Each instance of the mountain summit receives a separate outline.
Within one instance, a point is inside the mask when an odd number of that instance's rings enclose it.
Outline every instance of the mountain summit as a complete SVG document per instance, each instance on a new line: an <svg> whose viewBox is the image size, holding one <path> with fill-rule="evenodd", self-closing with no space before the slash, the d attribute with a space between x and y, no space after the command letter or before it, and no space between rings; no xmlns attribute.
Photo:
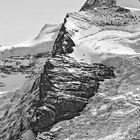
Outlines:
<svg viewBox="0 0 140 140"><path fill-rule="evenodd" d="M116 6L116 0L87 0L86 2L82 7L80 11L83 11L88 9L92 9L96 7L111 7Z"/></svg>
<svg viewBox="0 0 140 140"><path fill-rule="evenodd" d="M61 53L68 53L77 60L89 63L97 62L97 59L100 63L102 59L108 57L108 56L113 54L114 55L125 54L130 55L139 53L139 49L136 49L136 47L132 47L130 38L138 35L139 19L138 15L137 17L134 10L133 12L127 8L128 9L118 6L116 6L116 2L113 0L88 0L84 5L80 11L72 13L67 14L61 29L60 32L59 36L56 40L55 45L54 43L53 55ZM126 40L130 40L126 43ZM138 43L136 39L136 43L135 45ZM104 6L102 5L106 5L106 7ZM125 43L126 45L122 45Z"/></svg>
<svg viewBox="0 0 140 140"><path fill-rule="evenodd" d="M125 8L116 5L116 1L112 0L88 0L81 9L80 11L67 14L62 25L45 25L37 37L32 41L48 41L55 38L53 45L53 50L51 54L44 51L48 48L48 45L42 46L42 42L39 46L44 48L32 55L27 55L28 51L27 50L26 56L12 56L2 61L1 72L0 78L4 81L9 77L13 80L6 83L10 89L10 90L0 96L0 139L3 140L139 140L140 136L140 64L140 10L136 10L131 8ZM15 90L20 83L20 79L26 79L25 83L17 90ZM3 82L0 82L0 88L8 89ZM18 72L19 80L15 85L15 76ZM16 86L11 89L11 83Z"/></svg>

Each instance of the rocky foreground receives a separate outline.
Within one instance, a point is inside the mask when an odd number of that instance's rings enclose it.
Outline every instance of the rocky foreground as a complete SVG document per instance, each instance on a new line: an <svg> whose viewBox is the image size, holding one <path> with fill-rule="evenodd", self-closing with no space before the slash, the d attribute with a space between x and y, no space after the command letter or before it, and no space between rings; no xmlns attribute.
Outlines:
<svg viewBox="0 0 140 140"><path fill-rule="evenodd" d="M21 135L22 138L27 137L31 132L37 135L42 132L47 131L56 123L64 120L72 118L79 115L79 114L84 108L88 102L89 98L95 95L99 87L99 81L104 81L104 79L110 79L114 76L113 69L106 66L102 64L97 64L91 65L78 63L72 59L65 57L57 57L48 61L47 61L43 71L39 77L36 77L34 82L32 83L30 91L28 88L23 90L29 90L22 98L20 102L15 106L14 112L11 112L11 109L7 110L2 119L1 125L2 130L1 137L3 139L19 139ZM7 127L11 128L8 136L6 129Z"/></svg>
<svg viewBox="0 0 140 140"><path fill-rule="evenodd" d="M60 29L57 37L54 42L52 54L45 52L21 56L13 56L6 58L3 57L1 68L1 72L8 75L17 73L26 74L27 78L22 87L15 91L12 91L0 96L0 139L3 140L140 140L140 123L139 119L140 115L140 68L139 43L139 17L133 11L116 5L116 0L87 0L79 12L68 13ZM38 38L43 35L48 34L49 32L45 27ZM58 27L50 28L50 32L55 31L58 31ZM28 61L25 66L25 60ZM0 83L2 87L4 84Z"/></svg>

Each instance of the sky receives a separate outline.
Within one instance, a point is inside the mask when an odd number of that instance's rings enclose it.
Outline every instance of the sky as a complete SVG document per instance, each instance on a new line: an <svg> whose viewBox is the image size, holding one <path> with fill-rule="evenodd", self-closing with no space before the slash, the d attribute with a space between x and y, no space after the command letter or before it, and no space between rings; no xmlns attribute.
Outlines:
<svg viewBox="0 0 140 140"><path fill-rule="evenodd" d="M0 44L3 45L11 45L20 43L33 38L39 33L41 29L46 23L57 24L62 23L66 14L66 13L70 12L77 11L79 10L86 0L0 0ZM131 7L140 8L140 2L137 1L139 0L119 0L119 5Z"/></svg>

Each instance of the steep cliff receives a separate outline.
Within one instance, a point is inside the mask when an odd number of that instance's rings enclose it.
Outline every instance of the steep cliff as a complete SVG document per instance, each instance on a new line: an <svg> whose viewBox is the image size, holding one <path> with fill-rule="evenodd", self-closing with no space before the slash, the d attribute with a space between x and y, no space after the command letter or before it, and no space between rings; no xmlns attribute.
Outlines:
<svg viewBox="0 0 140 140"><path fill-rule="evenodd" d="M77 61L89 63L95 62L100 62L105 58L113 54L117 54L123 55L121 54L133 55L139 53L139 48L135 45L139 44L139 40L136 39L139 37L139 16L134 14L135 13L130 10L122 7L116 6L115 7L115 3L116 2L107 0L108 1L105 1L107 5L113 5L108 7L97 6L96 3L100 3L101 4L105 2L103 1L87 1L85 5L82 7L86 7L86 6L89 2L89 5L94 8L86 8L77 12L67 14L58 37L63 39L64 40L59 39L61 40L56 39L53 52L53 57L55 54L59 54L59 52L71 53L70 56L74 57ZM71 47L67 47L69 43L66 42L71 42ZM59 46L60 43L59 51L57 51L56 46ZM134 38L134 41L131 41L131 38Z"/></svg>
<svg viewBox="0 0 140 140"><path fill-rule="evenodd" d="M140 73L139 40L140 33L139 30L140 29L138 11L136 16L135 12L125 8L116 6L116 0L88 0L81 9L80 11L67 14L56 39L53 46L52 57L47 59L43 54L37 54L36 56L44 57L46 62L44 66L39 63L41 65L37 65L32 69L38 69L35 67L41 67L38 71L31 76L21 89L11 95L10 93L0 97L1 102L0 111L0 139L5 140L90 140L139 140L139 131L140 125L139 121L140 111L140 98L139 94L140 90ZM47 33L44 31L48 26L46 25L37 38Z"/></svg>
<svg viewBox="0 0 140 140"><path fill-rule="evenodd" d="M79 115L79 114L84 108L88 102L89 98L95 95L98 90L100 81L104 81L104 79L110 79L114 77L113 69L102 64L97 64L91 65L77 62L73 59L68 57L58 56L46 62L43 72L39 75L32 78L30 87L29 89L28 83L24 86L28 88L23 90L27 92L23 95L20 101L7 110L4 110L3 115L0 122L1 125L0 130L0 138L7 140L13 140L24 139L37 136L40 132L48 131L55 123L72 118ZM10 102L12 105L13 101Z"/></svg>

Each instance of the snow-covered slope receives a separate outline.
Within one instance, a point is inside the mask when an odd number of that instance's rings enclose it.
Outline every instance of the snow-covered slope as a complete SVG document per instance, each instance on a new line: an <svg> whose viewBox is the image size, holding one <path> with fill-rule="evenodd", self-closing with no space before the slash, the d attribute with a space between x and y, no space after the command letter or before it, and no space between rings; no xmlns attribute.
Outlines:
<svg viewBox="0 0 140 140"><path fill-rule="evenodd" d="M79 12L67 14L59 32L53 47L52 58L49 54L43 53L31 57L27 56L23 57L13 57L2 62L2 72L7 73L6 76L2 74L0 84L2 91L12 90L12 93L5 93L0 99L0 139L5 140L90 140L140 140L140 56L138 57L140 53L139 44L140 46L140 38L139 9L125 8L116 6L116 0L88 0ZM46 46L41 45L38 47L30 47L37 41L52 39L54 29L52 25L47 25L42 30L40 34L32 41L30 41L18 46L24 46L22 51L22 47L17 47L16 50L19 49L18 54L23 52L29 48L31 51L35 50L39 52L38 48L42 51ZM22 82L24 79L23 74L27 79L24 85ZM15 77L16 72L21 73L21 74ZM24 86L16 91L14 89L19 87ZM14 54L15 50L13 48L11 54ZM6 65L7 61L11 65ZM13 74L11 78L10 73ZM27 76L24 75L26 72Z"/></svg>
<svg viewBox="0 0 140 140"><path fill-rule="evenodd" d="M123 55L121 54L131 55L135 55L140 53L140 47L139 49L140 42L140 38L139 40L140 34L140 25L139 23L135 21L136 22L131 23L128 25L117 25L107 26L109 25L103 26L97 26L95 25L90 28L87 30L80 30L78 33L77 31L73 37L72 35L72 38L76 46L74 49L73 53L70 55L72 56L76 58L76 59L80 61L81 60L89 63L91 62L95 62L100 61L104 58L111 54ZM74 27L70 20L70 23L68 18L68 23L67 21L66 25L67 30L72 30L77 28L77 26ZM136 9L129 9L132 10L132 14L130 14L136 18L133 14L137 15L137 19L139 14L140 16L140 10Z"/></svg>
<svg viewBox="0 0 140 140"><path fill-rule="evenodd" d="M115 74L115 78L110 80L106 80L102 82L99 82L99 89L97 94L91 99L90 99L86 108L80 115L80 116L68 121L61 122L57 124L52 128L50 132L53 132L53 130L59 129L59 133L56 138L58 140L64 140L68 139L79 140L126 140L140 140L140 123L139 119L140 115L140 49L140 10L132 8L126 8L115 6L115 0L87 0L87 1L80 11L78 12L67 14L59 34L54 45L53 56L63 54L73 57L74 64L70 63L73 67L74 65L73 71L77 68L81 68L75 73L81 72L83 69L86 70L80 75L89 74L79 82L81 85L89 80L90 75L96 81L93 73L93 75L86 71L87 70L76 63L75 59L79 61L86 62L81 64L94 63L91 65L97 64L97 66L100 61L103 65L109 66L113 69ZM65 67L69 68L67 59L62 62L68 66ZM96 68L85 67L93 72ZM74 90L71 91L75 94L75 90L75 86L71 86ZM99 75L97 71L95 71L95 75ZM67 81L67 79L63 78L63 81ZM75 80L79 79L79 77L76 77ZM72 76L66 73L65 75ZM74 79L73 77L70 79Z"/></svg>
<svg viewBox="0 0 140 140"><path fill-rule="evenodd" d="M4 58L8 56L15 55L20 55L20 56L28 54L34 54L46 51L52 51L53 45L54 42L57 36L61 26L62 25L58 25L46 24L42 29L38 35L37 37L36 37L32 40L30 40L23 42L22 43L11 46L1 46L0 49L0 58Z"/></svg>
<svg viewBox="0 0 140 140"><path fill-rule="evenodd" d="M76 58L78 60L84 59L84 61L90 63L90 62L94 62L101 61L102 58L109 56L112 54L123 55L121 54L130 55L135 55L140 53L140 47L139 49L140 42L140 38L139 40L140 33L139 31L135 32L121 31L120 29L119 31L115 30L108 30L100 32L99 32L92 36L89 36L83 39L79 40L78 44L77 42L76 45L78 47L74 47L74 50L72 54L70 55ZM100 59L97 59L98 58Z"/></svg>
<svg viewBox="0 0 140 140"><path fill-rule="evenodd" d="M60 25L50 24L46 24L42 29L38 35L37 37L36 37L32 40L26 41L22 43L15 45L15 47L29 47L45 42L50 41L54 41L54 40L57 36L57 32L59 31L60 27Z"/></svg>
<svg viewBox="0 0 140 140"><path fill-rule="evenodd" d="M107 57L110 57L116 55L139 55L140 51L140 38L139 40L140 34L140 22L139 24L140 18L140 9L129 8L129 7L125 8L117 6L114 6L115 3L111 3L111 1L110 1L109 5L102 5L97 3L96 2L97 6L92 6L90 4L90 8L86 5L78 12L68 14L65 20L64 26L65 30L65 34L70 37L70 38L74 45L72 46L73 50L74 51L68 55L73 56L76 60L85 62L90 63L96 62L100 62ZM65 46L65 44L63 41L64 45L62 46ZM99 4L100 7L98 7Z"/></svg>

